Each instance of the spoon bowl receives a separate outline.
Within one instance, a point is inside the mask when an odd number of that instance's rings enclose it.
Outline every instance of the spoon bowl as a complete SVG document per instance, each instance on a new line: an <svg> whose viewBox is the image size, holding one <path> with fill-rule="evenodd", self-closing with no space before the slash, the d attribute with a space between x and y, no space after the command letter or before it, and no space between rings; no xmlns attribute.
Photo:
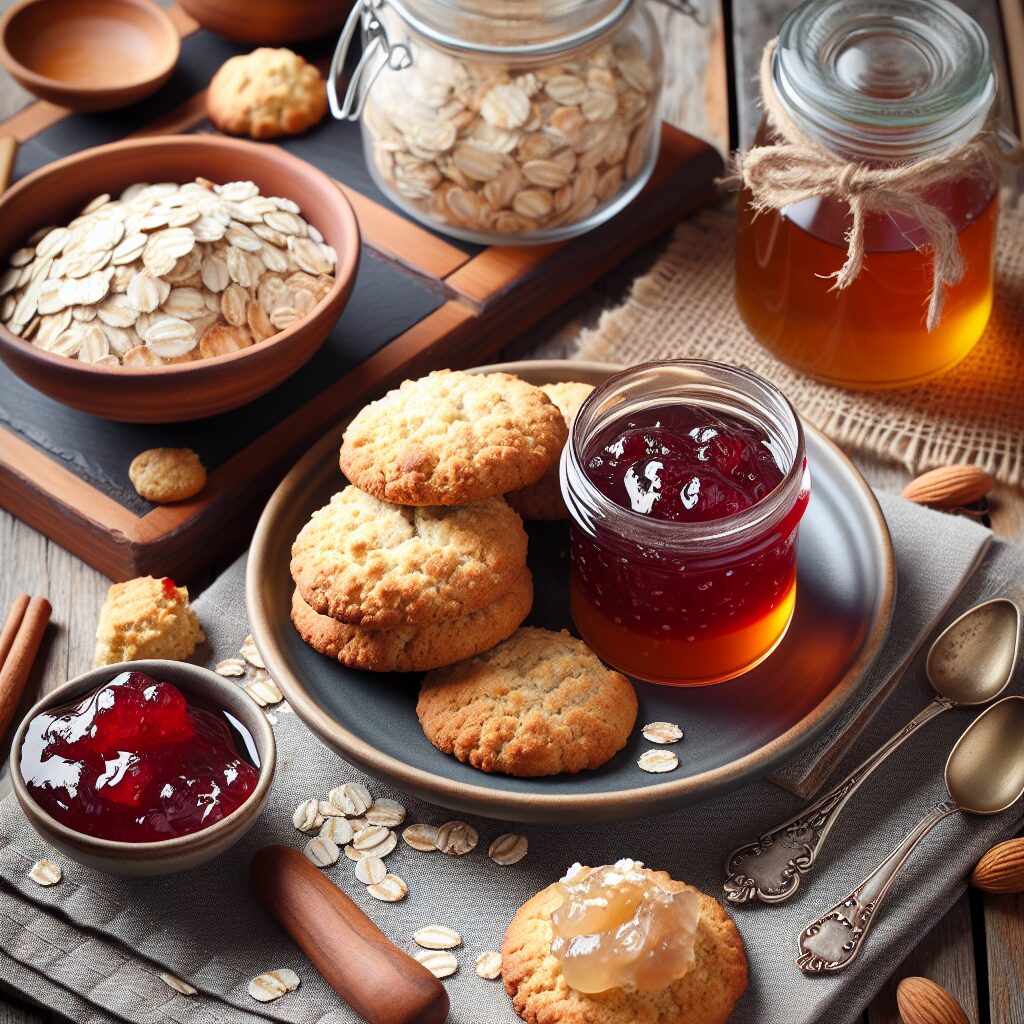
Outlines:
<svg viewBox="0 0 1024 1024"><path fill-rule="evenodd" d="M996 598L973 607L950 624L936 640L929 651L926 662L926 673L931 684L939 695L959 706L972 706L987 703L999 695L1009 683L1018 654L1021 640L1021 611L1014 602L1005 598Z"/></svg>
<svg viewBox="0 0 1024 1024"><path fill-rule="evenodd" d="M950 753L945 770L946 784L950 795L962 811L980 815L997 814L1007 809L1024 795L1024 697L1007 697L983 712L963 734Z"/></svg>

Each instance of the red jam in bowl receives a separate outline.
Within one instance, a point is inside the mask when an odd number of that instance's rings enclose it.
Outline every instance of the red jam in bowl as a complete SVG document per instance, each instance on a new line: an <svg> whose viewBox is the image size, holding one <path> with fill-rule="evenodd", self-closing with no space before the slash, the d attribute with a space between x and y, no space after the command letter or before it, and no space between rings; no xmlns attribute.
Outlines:
<svg viewBox="0 0 1024 1024"><path fill-rule="evenodd" d="M643 402L643 379L633 394L628 375L648 372L655 387L657 369L687 365L666 363L624 372L598 388L575 422L563 474L563 490L572 515L572 614L579 633L598 655L623 672L654 682L696 686L722 681L749 670L771 653L787 630L795 606L797 529L809 500L802 433L787 401L770 385L746 371L696 363L722 372L691 399L685 387ZM762 412L750 396L733 406L717 397L733 375L741 386L755 381L775 403ZM714 387L715 402L700 401Z"/></svg>
<svg viewBox="0 0 1024 1024"><path fill-rule="evenodd" d="M258 782L258 757L252 737L242 724L224 711L185 696L172 684L155 680L142 672L125 672L73 704L38 714L29 724L21 750L20 770L30 793L41 808L70 829L96 838L128 842L150 842L195 833L226 817L245 802Z"/></svg>

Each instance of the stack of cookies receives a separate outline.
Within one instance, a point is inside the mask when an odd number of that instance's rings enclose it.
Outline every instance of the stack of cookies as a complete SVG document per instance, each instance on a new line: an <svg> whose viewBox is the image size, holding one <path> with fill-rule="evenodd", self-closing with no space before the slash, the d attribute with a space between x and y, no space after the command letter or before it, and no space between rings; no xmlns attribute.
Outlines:
<svg viewBox="0 0 1024 1024"><path fill-rule="evenodd" d="M360 411L345 433L340 454L340 467L351 483L311 517L293 544L291 570L295 586L291 619L305 642L348 667L385 672L422 672L479 654L512 635L532 606L532 580L526 565L527 538L519 515L501 495L538 484L555 465L567 436L566 419L544 391L506 373L480 375L440 371L403 385Z"/></svg>

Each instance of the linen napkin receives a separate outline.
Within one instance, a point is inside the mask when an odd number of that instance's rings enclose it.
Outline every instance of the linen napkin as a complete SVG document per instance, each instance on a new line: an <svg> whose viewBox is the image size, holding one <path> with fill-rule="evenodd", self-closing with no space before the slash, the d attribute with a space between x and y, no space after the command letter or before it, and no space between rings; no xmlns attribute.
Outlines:
<svg viewBox="0 0 1024 1024"><path fill-rule="evenodd" d="M64 880L43 890L26 877L33 860L52 854L31 829L10 797L0 805L0 980L78 1021L201 1024L274 1020L314 1024L350 1024L357 1019L249 892L246 868L256 848L271 841L301 846L306 839L291 827L291 812L299 802L345 781L363 781L374 795L398 799L409 809L406 821L439 824L455 816L364 776L326 748L284 706L274 710L280 760L269 804L258 824L239 845L209 865L178 876L144 880L108 878L62 859ZM777 907L749 906L732 909L750 960L750 989L738 1005L732 1024L851 1024L907 951L942 917L962 891L968 871L985 849L1022 827L1024 806L991 818L950 817L923 843L890 893L861 956L847 972L833 977L805 978L793 963L800 930L849 891L945 793L942 772L948 751L977 711L947 712L916 736L865 784L834 829L816 870L790 902ZM466 817L481 834L478 848L462 858L414 851L400 841L387 866L409 884L409 895L403 903L378 904L355 879L351 863L344 856L327 872L397 944L412 950L411 932L427 924L447 924L463 934L459 971L445 982L452 999L452 1024L515 1024L517 1019L499 982L477 978L473 963L479 951L499 948L506 922L525 899L560 876L574 860L598 864L632 856L719 895L724 856L730 849L794 813L802 801L763 780L711 801L663 816L606 825L564 827L523 825ZM904 595L929 595L937 584L936 567L956 561L966 544L978 545L983 529L888 498L883 502L899 548L913 535L928 538L928 559L902 566ZM210 638L209 663L233 654L248 630L243 603L244 564L241 559L196 602ZM885 715L868 725L849 755L858 760L931 699L918 654L888 701ZM944 622L967 606L1024 580L1024 549L996 540ZM300 975L301 987L273 1003L257 1004L246 994L247 981L256 973L288 966ZM485 856L491 839L509 830L529 837L529 855L514 867L499 867ZM902 647L915 638L903 617L915 611L900 599L891 643ZM178 994L159 977L167 971L198 989L193 997ZM1010 691L1024 692L1019 666Z"/></svg>

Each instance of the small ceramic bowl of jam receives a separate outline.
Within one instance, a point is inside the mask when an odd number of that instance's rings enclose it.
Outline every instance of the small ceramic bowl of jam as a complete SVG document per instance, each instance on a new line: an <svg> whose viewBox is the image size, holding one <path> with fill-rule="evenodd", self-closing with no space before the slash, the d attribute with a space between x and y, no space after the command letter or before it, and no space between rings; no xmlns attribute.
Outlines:
<svg viewBox="0 0 1024 1024"><path fill-rule="evenodd" d="M269 794L276 758L273 730L260 708L236 684L201 667L173 661L151 660L108 666L85 673L45 696L27 715L14 737L10 764L14 792L29 821L44 840L74 861L107 873L136 876L166 874L193 868L219 855L243 836L257 820Z"/></svg>
<svg viewBox="0 0 1024 1024"><path fill-rule="evenodd" d="M798 527L809 502L810 488L802 426L790 403L771 383L747 370L700 359L647 363L613 375L596 388L578 412L561 462L562 490L571 514L571 610L579 634L598 655L620 671L651 682L689 686L715 684L742 674L768 657L785 636L795 608Z"/></svg>

